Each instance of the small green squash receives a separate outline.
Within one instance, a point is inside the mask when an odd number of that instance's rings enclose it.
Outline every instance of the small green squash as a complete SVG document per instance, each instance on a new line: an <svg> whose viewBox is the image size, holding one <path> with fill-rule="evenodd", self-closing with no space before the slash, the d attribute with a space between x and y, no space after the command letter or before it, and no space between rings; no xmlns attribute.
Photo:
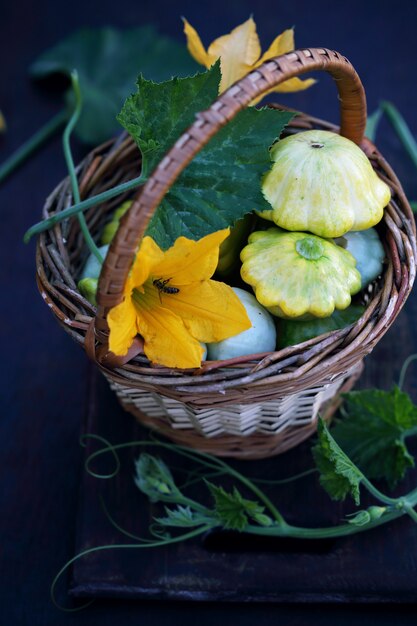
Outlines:
<svg viewBox="0 0 417 626"><path fill-rule="evenodd" d="M284 318L328 317L337 309L345 309L351 304L351 295L359 292L361 285L361 277L355 267L356 261L350 253L332 242L313 235L299 232L283 232L275 228L264 231L252 233L249 238L249 243L241 252L242 265L241 270L242 279L254 289L258 301L274 315Z"/></svg>
<svg viewBox="0 0 417 626"><path fill-rule="evenodd" d="M90 254L85 264L81 274L80 279L89 278L93 278L98 279L100 274L102 265L94 254ZM110 245L103 245L98 248L98 249L103 260L106 256Z"/></svg>
<svg viewBox="0 0 417 626"><path fill-rule="evenodd" d="M223 360L256 353L275 351L276 339L276 331L274 322L271 316L257 301L253 295L240 288L233 288L233 290L240 300L245 308L252 325L249 329L237 335L230 337L219 342L207 344L207 358L210 360Z"/></svg>
<svg viewBox="0 0 417 626"><path fill-rule="evenodd" d="M360 305L350 305L347 309L340 311L335 311L329 318L318 318L304 321L279 319L277 323L277 348L284 348L288 346L296 345L330 331L340 329L356 322L363 314L365 307Z"/></svg>
<svg viewBox="0 0 417 626"><path fill-rule="evenodd" d="M327 131L311 130L287 137L275 144L271 150L272 168L264 177L262 183L262 192L272 208L258 213L259 215L290 231L308 231L326 238L338 237L351 230L362 230L370 228L381 220L384 208L390 200L390 189L376 174L369 160L361 149L353 142L335 133Z"/></svg>
<svg viewBox="0 0 417 626"><path fill-rule="evenodd" d="M362 289L364 288L382 273L385 256L385 251L377 232L374 228L361 231L354 231L347 233L342 237L335 239L335 243L350 252L355 258L357 262L357 269L361 275Z"/></svg>
<svg viewBox="0 0 417 626"><path fill-rule="evenodd" d="M98 284L98 278L85 277L78 281L78 288L80 292L86 299L88 301L95 306L97 305L96 296Z"/></svg>
<svg viewBox="0 0 417 626"><path fill-rule="evenodd" d="M102 265L94 254L90 254L85 264L78 282L78 288L81 293L91 304L96 305L96 295L98 280L101 270ZM106 245L100 246L98 249L103 259L106 257L110 245Z"/></svg>

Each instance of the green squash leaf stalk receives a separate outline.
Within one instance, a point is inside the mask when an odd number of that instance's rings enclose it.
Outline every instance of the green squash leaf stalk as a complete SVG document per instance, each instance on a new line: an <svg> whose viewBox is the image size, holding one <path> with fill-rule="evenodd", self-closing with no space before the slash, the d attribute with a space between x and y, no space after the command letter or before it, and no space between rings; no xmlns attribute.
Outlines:
<svg viewBox="0 0 417 626"><path fill-rule="evenodd" d="M75 108L67 124L63 134L63 148L72 188L73 196L76 202L80 202L80 196L78 182L73 159L70 144L70 140L71 134L79 118L82 107L82 99L77 72L74 70L71 74L71 80L75 97ZM84 215L79 212L78 217L80 227L90 252L94 255L102 265L103 259L89 231Z"/></svg>
<svg viewBox="0 0 417 626"><path fill-rule="evenodd" d="M135 448L157 448L177 454L198 464L181 487L177 485L169 467L160 459L142 451L135 465L135 484L151 501L164 503L164 516L155 517L149 528L150 537L140 537L121 527L111 515L103 499L99 495L101 508L112 526L119 532L135 542L96 546L80 552L63 566L53 580L51 587L52 602L63 611L75 612L89 606L91 602L75 608L66 608L58 604L55 597L58 581L72 564L83 557L100 551L141 549L165 546L196 538L215 528L224 528L259 536L310 539L336 538L370 530L406 515L417 523L417 488L402 496L393 498L380 491L337 443L324 422L319 417L318 438L313 451L322 485L333 499L344 499L348 494L354 498L356 505L360 504L360 488L365 490L377 501L366 509L359 509L350 514L337 526L312 528L289 524L268 497L256 483L281 484L300 479L317 470L308 470L292 477L276 480L257 480L246 477L221 459L177 445L156 440L131 441L114 445L99 435L85 433L80 442L85 447L90 440L102 445L86 458L85 469L89 475L99 480L111 480L117 477L121 467L119 451ZM391 392L367 390L371 393L387 394L387 398L382 398L379 407L387 406L387 415L376 411L373 419L382 423L388 419L404 430L403 437L417 434L414 424L417 414L417 408L406 394L400 390L410 363L417 359L417 355L411 355L405 362L401 371L399 385ZM212 500L211 507L187 496L183 490L199 482L205 485ZM232 478L255 499L243 496L235 484L230 492L208 480L215 477ZM94 471L94 462L104 455L113 459L114 468L106 473ZM357 423L356 427L363 432L363 425L354 415L346 419ZM358 400L367 408L369 398L364 396ZM174 535L170 534L181 529L186 532ZM395 416L388 414L394 406Z"/></svg>

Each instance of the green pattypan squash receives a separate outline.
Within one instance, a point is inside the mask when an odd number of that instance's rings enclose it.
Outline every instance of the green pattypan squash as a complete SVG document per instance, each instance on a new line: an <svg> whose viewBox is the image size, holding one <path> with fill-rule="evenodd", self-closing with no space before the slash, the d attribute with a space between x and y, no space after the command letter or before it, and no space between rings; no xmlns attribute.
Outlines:
<svg viewBox="0 0 417 626"><path fill-rule="evenodd" d="M328 131L312 130L286 137L271 148L272 169L263 177L262 190L266 199L271 205L273 209L260 212L259 215L290 231L308 231L326 238L338 237L351 230L362 230L370 228L381 220L384 208L390 200L390 190L386 183L379 179L363 151L353 142L337 134Z"/></svg>
<svg viewBox="0 0 417 626"><path fill-rule="evenodd" d="M272 318L268 312L259 304L253 295L240 288L233 288L233 290L240 300L245 308L252 325L249 329L237 335L228 338L219 342L207 344L208 360L223 360L246 355L263 352L269 352L275 350L276 340L276 329Z"/></svg>
<svg viewBox="0 0 417 626"><path fill-rule="evenodd" d="M329 317L336 309L345 309L351 304L351 295L357 293L361 286L361 277L355 267L356 261L349 252L329 241L308 233L294 232L283 232L278 229L272 228L266 231L252 233L249 238L249 243L241 252L242 265L241 270L242 279L253 287L257 300L274 315L285 318Z"/></svg>
<svg viewBox="0 0 417 626"><path fill-rule="evenodd" d="M133 200L128 200L123 203L118 207L114 213L111 221L105 225L102 233L101 240L101 244L109 244L112 240L119 226L120 219L128 210L132 204Z"/></svg>
<svg viewBox="0 0 417 626"><path fill-rule="evenodd" d="M333 314L327 318L316 318L304 321L280 319L278 322L277 337L277 348L284 348L288 346L296 345L330 331L340 329L356 322L363 314L365 307L360 305L350 305L347 309L340 311L335 310Z"/></svg>
<svg viewBox="0 0 417 626"><path fill-rule="evenodd" d="M355 258L357 262L356 268L361 275L362 285L362 289L365 287L383 272L383 262L385 258L385 251L377 232L374 228L362 231L354 231L347 233L342 237L335 239L335 243L350 252Z"/></svg>

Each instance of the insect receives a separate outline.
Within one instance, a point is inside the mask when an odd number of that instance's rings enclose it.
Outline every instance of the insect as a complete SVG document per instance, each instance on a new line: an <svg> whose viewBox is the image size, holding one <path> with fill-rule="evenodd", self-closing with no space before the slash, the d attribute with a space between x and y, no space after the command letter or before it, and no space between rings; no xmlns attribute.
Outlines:
<svg viewBox="0 0 417 626"><path fill-rule="evenodd" d="M162 293L169 294L174 294L179 293L180 289L176 287L168 286L167 285L171 279L172 278L170 278L162 280L163 279L155 279L153 280L153 284L158 290L160 295Z"/></svg>

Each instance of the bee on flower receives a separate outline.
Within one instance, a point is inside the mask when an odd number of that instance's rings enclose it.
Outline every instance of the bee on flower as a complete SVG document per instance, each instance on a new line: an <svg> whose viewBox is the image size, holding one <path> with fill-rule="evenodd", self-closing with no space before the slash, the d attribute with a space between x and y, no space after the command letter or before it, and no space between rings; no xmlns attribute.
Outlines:
<svg viewBox="0 0 417 626"><path fill-rule="evenodd" d="M216 342L240 333L250 328L251 323L243 305L229 285L210 279L217 267L220 246L229 234L229 229L224 229L195 241L180 236L171 248L164 252L151 237L144 237L125 286L124 300L109 311L107 318L110 330L109 349L118 356L126 355L137 333L143 337L145 354L152 362L169 367L182 368L200 367L204 349L200 343Z"/></svg>

